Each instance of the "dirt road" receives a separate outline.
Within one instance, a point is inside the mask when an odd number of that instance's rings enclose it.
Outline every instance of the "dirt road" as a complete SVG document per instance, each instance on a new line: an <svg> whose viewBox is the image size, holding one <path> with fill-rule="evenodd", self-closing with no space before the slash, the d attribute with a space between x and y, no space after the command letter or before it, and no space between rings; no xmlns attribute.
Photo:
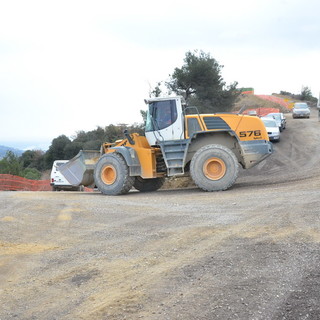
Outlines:
<svg viewBox="0 0 320 320"><path fill-rule="evenodd" d="M319 208L320 170L320 124L317 120L316 110L312 110L312 119L292 119L289 114L287 128L282 134L281 141L275 144L275 153L257 167L243 172L232 189L224 192L206 193L194 188L175 190L163 190L150 194L132 192L127 195L114 197L93 193L61 192L0 192L0 319L229 319L320 319L320 212Z"/></svg>

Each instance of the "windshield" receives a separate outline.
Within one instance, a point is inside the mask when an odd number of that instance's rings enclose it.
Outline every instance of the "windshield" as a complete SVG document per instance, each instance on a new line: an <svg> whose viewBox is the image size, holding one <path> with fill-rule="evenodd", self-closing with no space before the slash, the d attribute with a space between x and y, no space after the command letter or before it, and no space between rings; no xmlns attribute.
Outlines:
<svg viewBox="0 0 320 320"><path fill-rule="evenodd" d="M296 103L294 107L296 108L303 109L308 109L308 105L304 103L299 104L301 103L297 104Z"/></svg>
<svg viewBox="0 0 320 320"><path fill-rule="evenodd" d="M277 120L281 120L281 116L279 112L279 114L274 113L276 114L270 114L267 116L272 116L273 118Z"/></svg>
<svg viewBox="0 0 320 320"><path fill-rule="evenodd" d="M277 125L275 121L271 120L263 120L264 123L266 127L277 127Z"/></svg>

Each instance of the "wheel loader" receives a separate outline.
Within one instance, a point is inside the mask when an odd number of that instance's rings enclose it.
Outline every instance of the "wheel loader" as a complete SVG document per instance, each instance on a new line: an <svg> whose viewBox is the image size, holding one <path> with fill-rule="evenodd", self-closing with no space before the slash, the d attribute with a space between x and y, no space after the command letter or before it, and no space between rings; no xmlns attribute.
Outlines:
<svg viewBox="0 0 320 320"><path fill-rule="evenodd" d="M132 187L142 192L156 191L162 186L166 177L189 175L197 186L205 191L217 191L229 189L236 181L240 166L246 169L251 168L269 156L274 151L263 122L257 117L231 113L199 114L195 107L187 107L182 97L155 98L144 100L148 106L145 130L145 136L133 133L124 132L124 139L111 143L103 143L99 151L81 151L65 165L61 166L60 170L72 185L96 186L105 195L118 195L128 193Z"/></svg>

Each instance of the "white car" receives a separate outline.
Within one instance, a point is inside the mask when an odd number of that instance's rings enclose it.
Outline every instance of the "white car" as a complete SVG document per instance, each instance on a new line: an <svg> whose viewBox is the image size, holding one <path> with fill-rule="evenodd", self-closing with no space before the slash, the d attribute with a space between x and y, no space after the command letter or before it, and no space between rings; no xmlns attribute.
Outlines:
<svg viewBox="0 0 320 320"><path fill-rule="evenodd" d="M280 139L280 132L279 127L276 121L271 117L261 117L262 122L263 121L267 131L269 138L270 141L279 141Z"/></svg>
<svg viewBox="0 0 320 320"><path fill-rule="evenodd" d="M269 117L273 117L276 121L279 127L280 132L282 132L286 127L286 119L283 113L277 112L279 113L270 113L266 116Z"/></svg>
<svg viewBox="0 0 320 320"><path fill-rule="evenodd" d="M64 164L68 162L70 160L55 160L52 165L50 185L52 186L52 190L55 191L65 190L68 191L83 191L83 186L75 186L71 185L61 172L59 171L59 167Z"/></svg>

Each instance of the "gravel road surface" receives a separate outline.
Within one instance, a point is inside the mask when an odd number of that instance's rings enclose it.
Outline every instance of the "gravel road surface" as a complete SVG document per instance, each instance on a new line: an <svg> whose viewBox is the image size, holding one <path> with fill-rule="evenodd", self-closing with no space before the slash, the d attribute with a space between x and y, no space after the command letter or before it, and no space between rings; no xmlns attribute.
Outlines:
<svg viewBox="0 0 320 320"><path fill-rule="evenodd" d="M320 319L320 212L319 208L320 172L320 125L315 109L310 119L293 119L287 114L287 128L282 134L280 143L275 143L275 153L255 168L241 171L240 176L233 188L223 192L207 193L193 187L160 191L145 194L133 191L123 196L105 196L99 193L69 192L0 192L0 319L152 319Z"/></svg>

